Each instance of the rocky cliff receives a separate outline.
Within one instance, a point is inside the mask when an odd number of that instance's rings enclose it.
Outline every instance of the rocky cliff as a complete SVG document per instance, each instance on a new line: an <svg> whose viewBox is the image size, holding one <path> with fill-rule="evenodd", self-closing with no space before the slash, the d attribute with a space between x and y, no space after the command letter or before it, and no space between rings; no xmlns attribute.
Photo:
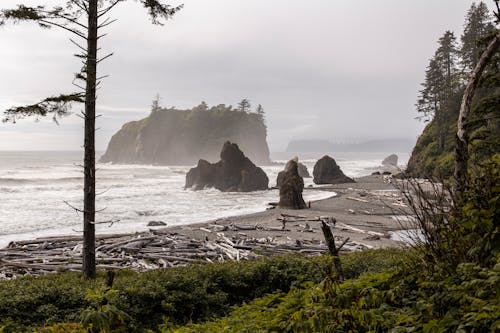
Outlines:
<svg viewBox="0 0 500 333"><path fill-rule="evenodd" d="M223 105L210 108L203 104L190 110L160 109L152 112L147 118L127 123L111 138L107 150L99 161L104 162L131 164L188 165L194 164L200 159L215 161L219 158L220 147L227 141L236 142L249 158L257 164L266 164L270 162L268 145L266 139L267 132L262 115L234 110Z"/></svg>

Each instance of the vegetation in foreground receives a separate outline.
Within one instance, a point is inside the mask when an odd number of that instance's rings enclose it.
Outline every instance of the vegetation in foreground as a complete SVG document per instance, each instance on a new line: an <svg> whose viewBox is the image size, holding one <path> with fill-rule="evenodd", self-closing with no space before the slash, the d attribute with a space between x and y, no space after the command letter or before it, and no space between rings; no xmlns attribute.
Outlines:
<svg viewBox="0 0 500 333"><path fill-rule="evenodd" d="M28 277L7 281L0 281L0 332L31 332L37 327L45 326L45 332L78 332L83 330L81 323L86 323L96 332L142 332L148 329L157 330L165 321L177 325L193 322L200 322L227 315L234 306L274 292L284 292L309 283L316 284L323 281L331 261L330 256L307 257L296 255L287 255L267 258L249 262L204 264L146 272L140 274L129 271L117 271L112 288L106 287L106 274L102 271L95 282L83 282L80 273L64 273L34 277ZM342 257L346 278L355 278L364 273L399 267L405 251L401 249L384 249L349 254Z"/></svg>

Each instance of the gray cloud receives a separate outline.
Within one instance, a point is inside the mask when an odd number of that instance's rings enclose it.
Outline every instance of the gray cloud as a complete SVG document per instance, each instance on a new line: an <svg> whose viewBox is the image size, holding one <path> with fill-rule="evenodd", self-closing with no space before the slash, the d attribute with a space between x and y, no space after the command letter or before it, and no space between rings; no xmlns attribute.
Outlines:
<svg viewBox="0 0 500 333"><path fill-rule="evenodd" d="M447 29L454 30L459 36L465 13L471 2L466 0L383 0L379 1L357 0L317 0L306 2L286 0L186 0L184 9L163 27L152 26L142 9L133 0L121 6L113 13L119 20L110 30L102 45L104 51L114 51L116 55L102 66L101 73L110 75L99 92L99 109L103 115L99 120L98 147L104 149L111 135L125 122L147 116L153 95L160 93L164 106L191 107L203 100L210 104L235 104L243 97L250 98L254 104L263 104L267 114L271 150L282 150L292 138L327 138L333 140L347 140L398 137L416 138L423 126L415 120L414 104L428 59L434 51L437 39ZM75 51L64 33L20 25L0 29L2 44L0 51L0 107L5 108L18 103L30 103L51 94L72 91L72 73L79 70L78 60L70 57ZM34 124L30 121L0 125L0 149L79 149L82 135L79 119L73 116L63 121L58 127L48 122ZM10 7L18 1L2 0L1 8Z"/></svg>

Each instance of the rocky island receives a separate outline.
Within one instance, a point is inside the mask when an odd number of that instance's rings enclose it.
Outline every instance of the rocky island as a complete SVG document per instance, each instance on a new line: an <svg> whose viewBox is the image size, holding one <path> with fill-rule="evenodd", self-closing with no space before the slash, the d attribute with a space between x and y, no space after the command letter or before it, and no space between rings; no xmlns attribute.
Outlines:
<svg viewBox="0 0 500 333"><path fill-rule="evenodd" d="M191 165L201 159L213 162L218 160L221 146L227 141L236 142L249 158L257 164L266 164L270 163L268 144L266 140L267 132L262 114L242 111L223 104L209 108L204 102L190 110L166 109L154 109L149 116L141 120L126 123L111 139L105 153L99 161L121 164Z"/></svg>
<svg viewBox="0 0 500 333"><path fill-rule="evenodd" d="M269 180L265 172L254 164L239 148L237 144L226 141L223 146L220 155L220 161L213 164L205 160L200 159L197 166L189 170L186 176L186 181L185 188L191 188L197 190L213 187L221 191L238 192L247 192L267 189Z"/></svg>

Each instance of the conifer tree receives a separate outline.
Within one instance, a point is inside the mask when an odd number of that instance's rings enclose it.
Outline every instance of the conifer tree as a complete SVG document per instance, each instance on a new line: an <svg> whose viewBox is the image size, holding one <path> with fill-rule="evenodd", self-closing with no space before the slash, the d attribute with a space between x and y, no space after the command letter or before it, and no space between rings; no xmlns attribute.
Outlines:
<svg viewBox="0 0 500 333"><path fill-rule="evenodd" d="M458 115L458 105L459 99L458 94L461 87L459 78L458 63L458 51L454 34L450 31L446 31L442 37L438 41L438 48L435 53L428 66L425 79L417 104L417 110L423 113L423 118L428 120L432 117L435 119L438 130L438 146L441 151L444 149L446 136L448 131L448 120Z"/></svg>
<svg viewBox="0 0 500 333"><path fill-rule="evenodd" d="M161 110L160 102L160 98L161 99L159 94L156 94L155 98L152 102L151 108L151 112L155 112Z"/></svg>
<svg viewBox="0 0 500 333"><path fill-rule="evenodd" d="M481 1L477 4L473 3L466 15L463 34L461 36L461 42L462 44L460 49L461 63L464 69L469 73L474 69L484 49L481 45L481 42L494 30L494 26L492 22L492 18L485 3Z"/></svg>
<svg viewBox="0 0 500 333"><path fill-rule="evenodd" d="M250 110L251 106L250 101L247 99L245 98L241 100L239 104L238 102L238 110L242 112L248 112Z"/></svg>
<svg viewBox="0 0 500 333"><path fill-rule="evenodd" d="M108 15L114 7L127 0L60 0L60 6L48 7L43 5L35 6L18 5L17 8L0 10L0 26L9 21L17 22L33 22L44 28L59 28L71 34L74 39L69 39L81 52L75 56L82 60L83 67L74 79L81 80L82 84L74 83L82 91L75 93L51 97L35 104L12 108L5 112L7 121L26 116L33 116L42 117L50 114L56 117L67 113L72 102L84 102L84 110L81 115L84 120L84 192L83 209L74 208L83 213L83 273L84 279L94 279L96 275L95 250L95 233L96 215L95 200L96 193L95 144L96 101L96 90L103 77L98 77L97 72L98 64L112 55L112 53L100 56L98 44L105 35L102 30L114 22ZM178 11L182 6L172 7L162 3L162 0L138 0L148 12L153 24L160 24Z"/></svg>

